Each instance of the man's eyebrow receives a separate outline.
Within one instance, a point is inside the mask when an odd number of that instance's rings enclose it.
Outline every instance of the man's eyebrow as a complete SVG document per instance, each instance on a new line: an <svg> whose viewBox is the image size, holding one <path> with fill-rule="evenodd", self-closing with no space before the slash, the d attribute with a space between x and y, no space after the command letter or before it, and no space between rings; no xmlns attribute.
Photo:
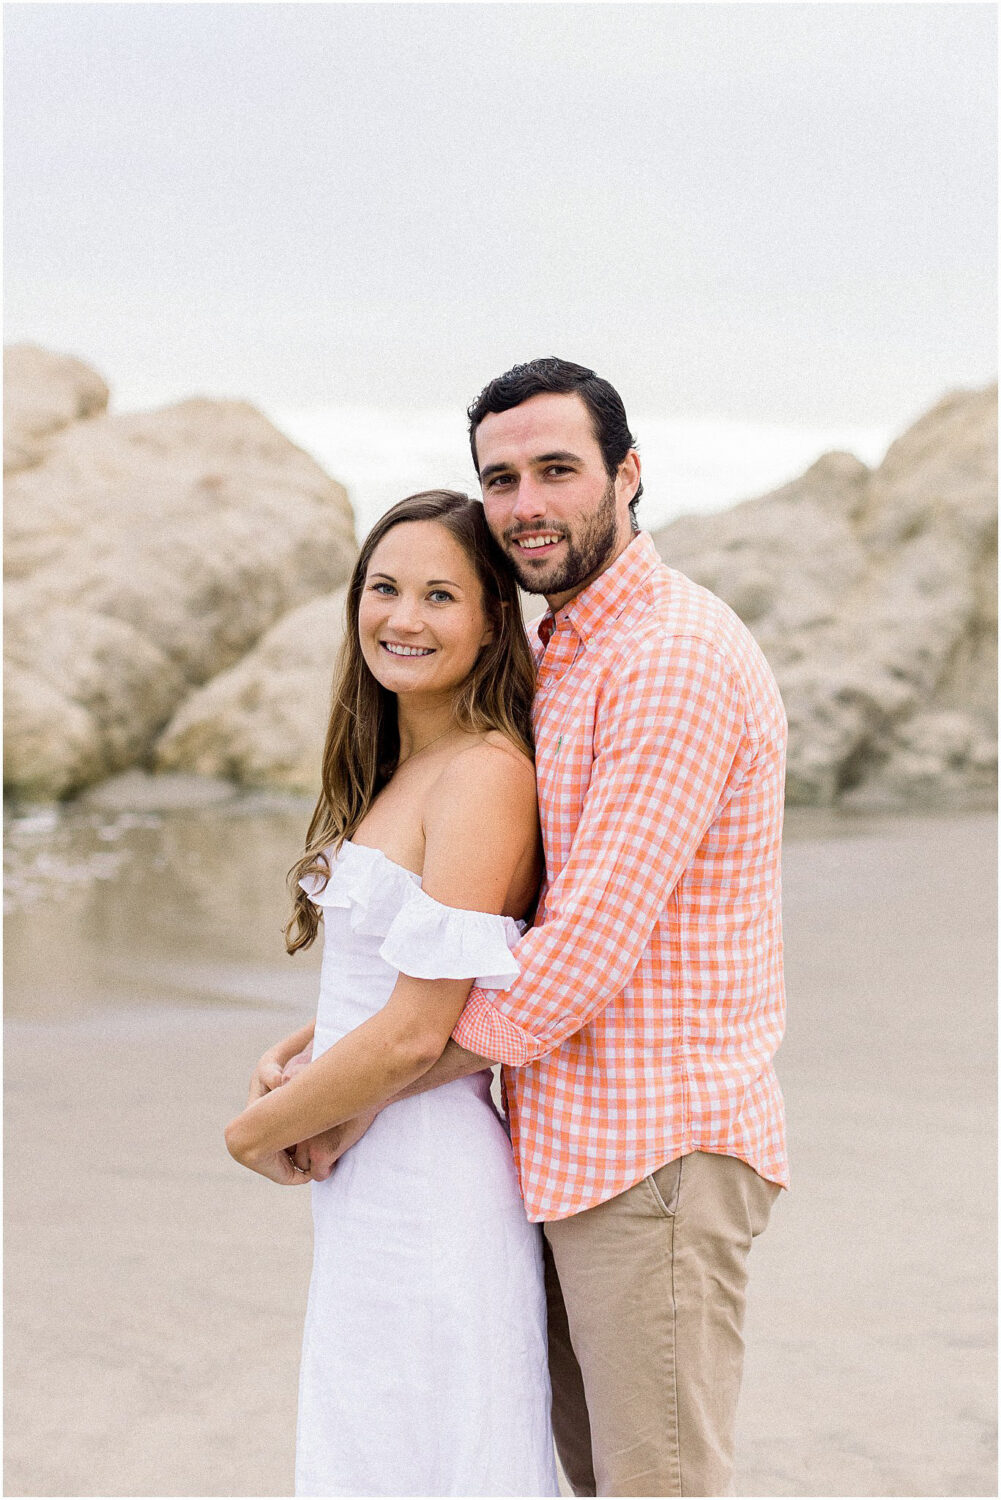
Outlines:
<svg viewBox="0 0 1001 1500"><path fill-rule="evenodd" d="M557 462L571 462L578 463L582 462L581 456L568 450L559 450L535 456L529 461L533 464L539 464ZM499 462L485 467L480 471L481 481L497 473L510 471L514 468L511 463Z"/></svg>

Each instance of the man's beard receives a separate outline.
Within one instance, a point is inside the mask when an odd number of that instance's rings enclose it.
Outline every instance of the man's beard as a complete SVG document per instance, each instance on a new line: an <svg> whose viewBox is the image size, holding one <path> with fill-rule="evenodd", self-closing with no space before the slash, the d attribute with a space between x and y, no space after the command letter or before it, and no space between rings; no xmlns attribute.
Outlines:
<svg viewBox="0 0 1001 1500"><path fill-rule="evenodd" d="M506 536L507 552L520 587L530 594L558 595L576 590L601 570L614 552L617 532L616 498L614 482L610 480L594 513L580 523L576 536L572 536L568 528L552 526L547 527L566 541L566 551L562 560L548 576L539 570L528 571L517 552L517 543Z"/></svg>

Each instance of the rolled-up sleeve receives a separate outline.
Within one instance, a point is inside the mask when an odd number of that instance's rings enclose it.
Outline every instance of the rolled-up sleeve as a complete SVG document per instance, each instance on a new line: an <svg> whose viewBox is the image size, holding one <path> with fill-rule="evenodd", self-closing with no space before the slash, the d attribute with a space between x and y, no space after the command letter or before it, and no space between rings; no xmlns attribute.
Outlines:
<svg viewBox="0 0 1001 1500"><path fill-rule="evenodd" d="M753 752L741 683L718 647L697 636L670 636L638 642L627 663L610 675L598 707L591 778L568 861L547 891L544 924L527 932L515 950L520 976L507 991L472 989L452 1035L456 1043L481 1056L517 1067L549 1052L579 1030L629 983L671 894Z"/></svg>

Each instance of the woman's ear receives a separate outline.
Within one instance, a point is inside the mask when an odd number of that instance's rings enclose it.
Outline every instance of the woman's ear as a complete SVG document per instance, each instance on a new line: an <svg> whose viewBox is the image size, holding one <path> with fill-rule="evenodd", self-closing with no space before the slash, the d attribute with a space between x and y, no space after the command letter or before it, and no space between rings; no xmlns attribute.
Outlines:
<svg viewBox="0 0 1001 1500"><path fill-rule="evenodd" d="M493 643L497 638L503 623L504 612L507 608L506 601L500 600L494 600L493 605L500 613L498 617L491 621L488 614L487 624L480 642L480 650Z"/></svg>

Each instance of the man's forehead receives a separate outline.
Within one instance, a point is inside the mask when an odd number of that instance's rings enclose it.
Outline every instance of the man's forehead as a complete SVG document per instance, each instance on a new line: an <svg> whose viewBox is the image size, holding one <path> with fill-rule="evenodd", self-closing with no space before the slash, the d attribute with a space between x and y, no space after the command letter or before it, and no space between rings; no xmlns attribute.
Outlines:
<svg viewBox="0 0 1001 1500"><path fill-rule="evenodd" d="M523 458L541 455L555 450L585 452L597 445L589 412L581 398L573 393L541 393L504 412L487 414L476 429L477 454L482 468L487 459L486 454L489 449L491 463L501 461L508 456Z"/></svg>

